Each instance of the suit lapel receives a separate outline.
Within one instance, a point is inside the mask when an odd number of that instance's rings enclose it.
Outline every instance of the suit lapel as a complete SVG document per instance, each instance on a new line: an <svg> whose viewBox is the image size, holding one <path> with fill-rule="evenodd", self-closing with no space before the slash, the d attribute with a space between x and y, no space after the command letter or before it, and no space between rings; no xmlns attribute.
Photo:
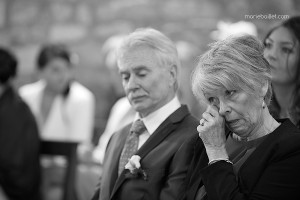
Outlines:
<svg viewBox="0 0 300 200"><path fill-rule="evenodd" d="M137 151L137 155L141 156L141 160L151 151L164 140L167 136L171 134L176 127L178 126L178 122L179 122L188 114L189 114L188 110L186 106L181 106L181 107L168 117L155 131L148 139L142 147Z"/></svg>
<svg viewBox="0 0 300 200"><path fill-rule="evenodd" d="M167 119L155 132L151 135L142 147L138 150L137 155L139 155L141 158L142 159L153 149L163 141L176 127L176 125L170 122L171 121Z"/></svg>
<svg viewBox="0 0 300 200"><path fill-rule="evenodd" d="M181 107L168 117L157 129L148 139L143 145L137 152L136 155L139 155L141 158L141 162L145 156L150 152L158 145L169 135L170 135L177 126L180 121L188 114L189 114L188 110L186 106L181 106ZM114 188L111 195L111 199L116 192L126 179L125 176L125 170L123 170L123 171L117 180Z"/></svg>
<svg viewBox="0 0 300 200"><path fill-rule="evenodd" d="M187 198L188 199L195 199L196 195L202 181L201 174L201 169L202 169L207 166L208 160L208 159L204 145L199 137L197 135L197 141L196 146L194 150L194 154L193 159L190 166L188 170L189 174L187 174L187 177L191 177L190 178L187 183L189 189L187 193L186 192ZM195 170L195 169L199 169L200 170ZM200 151L200 156L199 154Z"/></svg>
<svg viewBox="0 0 300 200"><path fill-rule="evenodd" d="M126 127L120 132L113 136L108 145L109 148L113 148L107 150L107 153L110 152L105 161L103 161L110 164L104 166L109 169L103 169L103 171L107 171L109 173L103 174L102 180L107 184L101 184L102 189L101 190L100 196L105 196L109 197L112 191L118 177L118 171L119 159L115 158L119 158L125 143L126 138L129 133L129 130L131 125L129 125ZM108 194L104 194L106 191L110 193Z"/></svg>

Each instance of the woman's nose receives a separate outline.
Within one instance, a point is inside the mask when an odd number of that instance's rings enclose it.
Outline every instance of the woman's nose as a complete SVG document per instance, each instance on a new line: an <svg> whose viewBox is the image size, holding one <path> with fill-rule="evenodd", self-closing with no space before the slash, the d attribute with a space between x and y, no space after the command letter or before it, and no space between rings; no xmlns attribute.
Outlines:
<svg viewBox="0 0 300 200"><path fill-rule="evenodd" d="M271 60L276 60L276 49L274 48L268 48L270 49L266 49L265 52L265 56L268 61Z"/></svg>
<svg viewBox="0 0 300 200"><path fill-rule="evenodd" d="M230 107L226 102L220 101L219 104L219 106L217 106L219 110L219 114L224 116L229 113L230 113L231 109Z"/></svg>

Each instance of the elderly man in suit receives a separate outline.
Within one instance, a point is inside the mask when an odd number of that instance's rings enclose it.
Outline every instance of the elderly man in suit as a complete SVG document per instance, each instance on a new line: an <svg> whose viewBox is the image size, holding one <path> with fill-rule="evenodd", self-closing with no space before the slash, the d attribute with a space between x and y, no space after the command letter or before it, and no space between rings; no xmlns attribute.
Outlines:
<svg viewBox="0 0 300 200"><path fill-rule="evenodd" d="M180 64L175 45L170 39L160 32L150 28L145 29L139 29L128 35L120 46L117 51L118 66L127 98L133 107L138 113L133 123L125 127L113 135L108 145L104 160L103 173L101 180L92 199L95 200L155 200L159 199L166 200L176 199L182 189L188 166L192 156L193 148L191 137L196 134L197 121L189 112L187 106L181 105L176 95L178 87L178 73L180 68Z"/></svg>

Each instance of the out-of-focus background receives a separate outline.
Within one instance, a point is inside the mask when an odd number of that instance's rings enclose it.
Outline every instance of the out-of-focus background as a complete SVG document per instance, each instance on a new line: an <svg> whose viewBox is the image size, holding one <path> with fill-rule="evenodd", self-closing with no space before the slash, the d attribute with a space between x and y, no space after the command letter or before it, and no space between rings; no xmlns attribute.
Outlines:
<svg viewBox="0 0 300 200"><path fill-rule="evenodd" d="M195 58L207 49L207 44L213 41L215 37L217 26L223 26L219 22L224 20L223 24L244 21L252 22L257 27L257 33L260 38L275 24L281 21L280 16L300 14L300 0L270 0L266 1L256 0L155 0L24 0L0 0L0 45L9 46L17 55L20 63L18 79L16 83L17 87L36 80L35 69L35 61L37 52L41 44L53 42L65 42L78 56L78 61L75 67L77 79L94 93L96 97L96 119L95 123L98 135L103 132L110 109L114 102L123 95L119 79L108 69L110 53L106 40L112 36L126 34L139 27L154 27L167 35L178 45L183 65L183 88L188 86L188 77L195 63ZM196 115L200 112L191 110ZM274 17L266 17L271 15L277 15Z"/></svg>

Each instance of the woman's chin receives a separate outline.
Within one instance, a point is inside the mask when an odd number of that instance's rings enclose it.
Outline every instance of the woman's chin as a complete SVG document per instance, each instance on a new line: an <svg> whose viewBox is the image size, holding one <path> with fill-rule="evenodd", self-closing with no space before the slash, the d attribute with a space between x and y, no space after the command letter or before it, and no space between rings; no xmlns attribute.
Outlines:
<svg viewBox="0 0 300 200"><path fill-rule="evenodd" d="M241 125L239 126L228 126L231 131L240 136L243 136L243 133L247 132L247 128Z"/></svg>

